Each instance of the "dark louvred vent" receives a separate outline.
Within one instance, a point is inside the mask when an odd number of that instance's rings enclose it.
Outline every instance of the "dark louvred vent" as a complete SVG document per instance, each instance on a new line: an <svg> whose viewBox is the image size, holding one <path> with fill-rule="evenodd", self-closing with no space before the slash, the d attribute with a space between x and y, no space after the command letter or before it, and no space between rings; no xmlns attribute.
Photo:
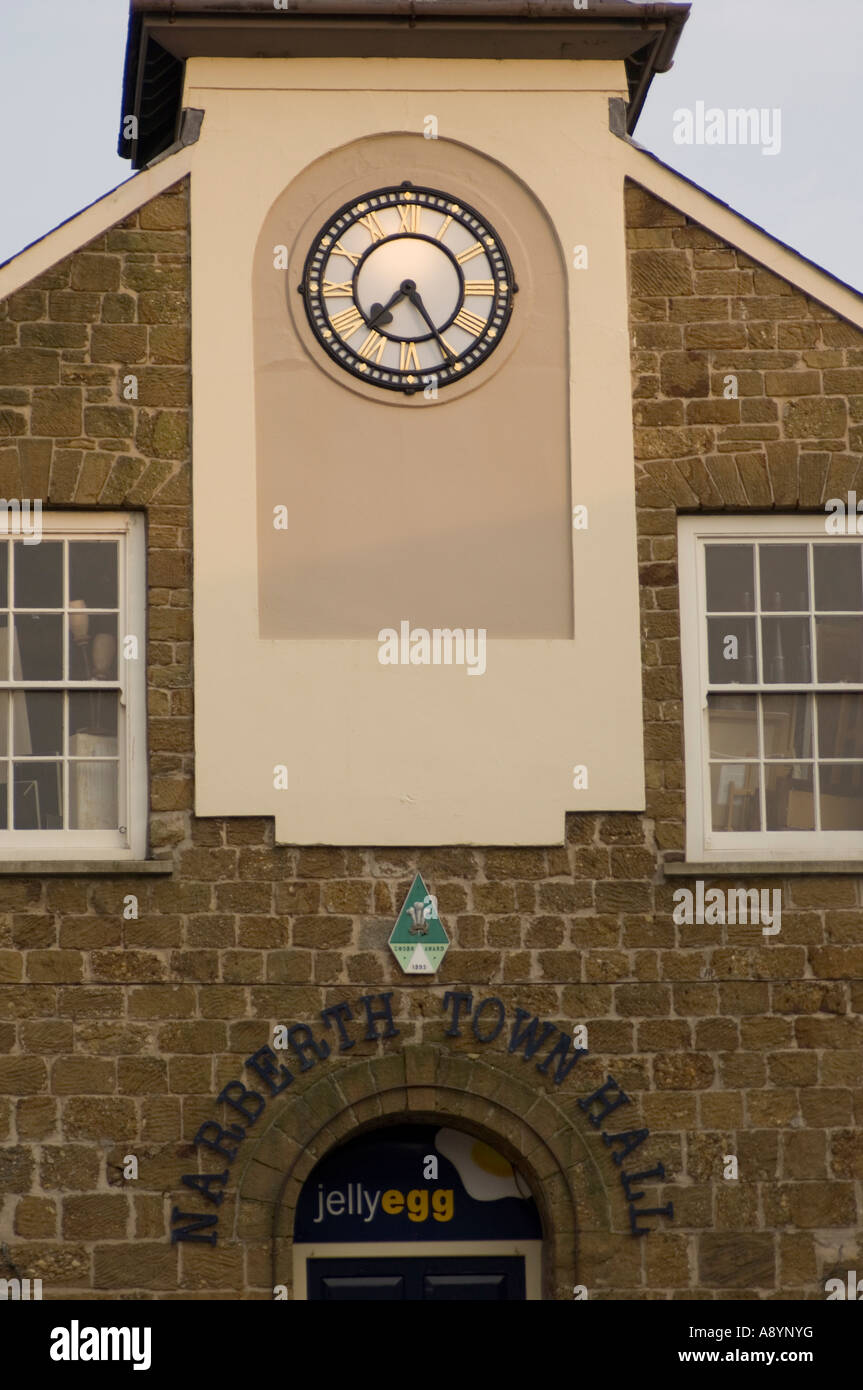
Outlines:
<svg viewBox="0 0 863 1390"><path fill-rule="evenodd" d="M122 156L132 158L133 168L140 169L175 142L181 106L184 66L183 61L170 54L152 38L148 38L140 69L141 77L140 94L130 109L137 113L137 138L124 138L122 134L118 150Z"/></svg>

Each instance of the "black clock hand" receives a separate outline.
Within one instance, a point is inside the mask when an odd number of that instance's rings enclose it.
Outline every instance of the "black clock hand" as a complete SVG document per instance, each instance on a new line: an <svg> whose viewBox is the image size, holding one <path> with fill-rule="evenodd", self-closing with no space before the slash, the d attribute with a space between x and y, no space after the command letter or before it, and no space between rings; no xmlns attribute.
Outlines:
<svg viewBox="0 0 863 1390"><path fill-rule="evenodd" d="M428 313L414 283L410 281L404 281L401 287L403 292L422 316L438 343L445 358L455 361L456 356L445 343Z"/></svg>
<svg viewBox="0 0 863 1390"><path fill-rule="evenodd" d="M373 329L379 324L385 324L392 321L392 316L389 312L404 296L404 291L401 286L386 305L373 304L371 312L372 316L367 320L368 326Z"/></svg>

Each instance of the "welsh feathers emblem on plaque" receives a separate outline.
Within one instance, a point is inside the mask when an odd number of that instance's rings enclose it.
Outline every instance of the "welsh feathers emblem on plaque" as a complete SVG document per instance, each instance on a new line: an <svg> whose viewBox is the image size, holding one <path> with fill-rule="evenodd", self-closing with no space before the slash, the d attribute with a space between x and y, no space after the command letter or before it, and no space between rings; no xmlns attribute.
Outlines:
<svg viewBox="0 0 863 1390"><path fill-rule="evenodd" d="M448 936L439 918L437 898L428 892L421 876L417 874L408 893L389 939L389 945L404 973L433 974L438 970L450 944Z"/></svg>

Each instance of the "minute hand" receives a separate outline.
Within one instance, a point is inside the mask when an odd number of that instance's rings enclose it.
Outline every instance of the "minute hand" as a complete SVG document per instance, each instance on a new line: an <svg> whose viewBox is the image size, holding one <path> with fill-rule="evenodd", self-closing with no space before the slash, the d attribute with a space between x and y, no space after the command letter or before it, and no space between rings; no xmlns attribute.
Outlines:
<svg viewBox="0 0 863 1390"><path fill-rule="evenodd" d="M405 289L406 296L422 316L438 343L445 358L455 361L456 356L444 341L428 313L417 289Z"/></svg>

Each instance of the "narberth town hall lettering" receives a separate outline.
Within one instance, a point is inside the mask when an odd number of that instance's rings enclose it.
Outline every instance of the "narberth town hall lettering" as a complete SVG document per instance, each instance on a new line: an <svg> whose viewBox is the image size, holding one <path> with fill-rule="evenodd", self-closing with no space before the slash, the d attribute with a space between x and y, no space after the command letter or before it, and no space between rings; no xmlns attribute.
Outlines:
<svg viewBox="0 0 863 1390"><path fill-rule="evenodd" d="M213 1121L204 1122L193 1140L194 1146L233 1165L240 1143L265 1110L270 1097L280 1095L295 1079L268 1044L246 1059L245 1066L263 1085L263 1092L247 1089L239 1079L228 1082L216 1099L241 1118L225 1128ZM506 1050L529 1062L551 1038L558 1037L546 1055L535 1063L536 1070L545 1075L551 1066L554 1085L561 1085L586 1049L574 1047L572 1038L550 1023L542 1023L528 1011L516 1006ZM494 1041L504 1029L507 1010L501 998L491 996L475 1003L472 994L460 991L446 991L442 1003L450 1021L444 1036L461 1038L460 1019L470 1018L473 1038L483 1045ZM636 1204L645 1197L645 1191L632 1192L633 1183L666 1177L660 1162L652 1171L618 1174L627 1200L632 1236L648 1235L650 1227L638 1224L638 1216L653 1215L673 1216L673 1204L638 1211ZM284 1029L286 1047L293 1053L300 1071L307 1071L330 1056L330 1043L324 1038L315 1039L309 1026L303 1024ZM600 1088L576 1103L596 1130L608 1116L631 1101L610 1074ZM391 993L361 997L366 1042L398 1036L392 1014ZM173 1207L171 1240L216 1244L218 1215L199 1215ZM227 1168L219 1173L194 1173L183 1175L181 1182L218 1208L222 1203L229 1172ZM650 1137L648 1128L613 1133L601 1129L601 1137L617 1166ZM337 1029L340 1053L350 1051L356 1043L345 1026L356 1019L349 1003L341 1001L321 1011L323 1026Z"/></svg>
<svg viewBox="0 0 863 1390"><path fill-rule="evenodd" d="M0 649L0 1290L42 1289L45 1300L540 1301L818 1300L851 1285L863 1197L863 533L843 523L863 494L863 298L852 289L641 148L637 122L654 83L685 57L689 4L589 0L130 0L118 143L133 176L1 266L0 274Z"/></svg>

